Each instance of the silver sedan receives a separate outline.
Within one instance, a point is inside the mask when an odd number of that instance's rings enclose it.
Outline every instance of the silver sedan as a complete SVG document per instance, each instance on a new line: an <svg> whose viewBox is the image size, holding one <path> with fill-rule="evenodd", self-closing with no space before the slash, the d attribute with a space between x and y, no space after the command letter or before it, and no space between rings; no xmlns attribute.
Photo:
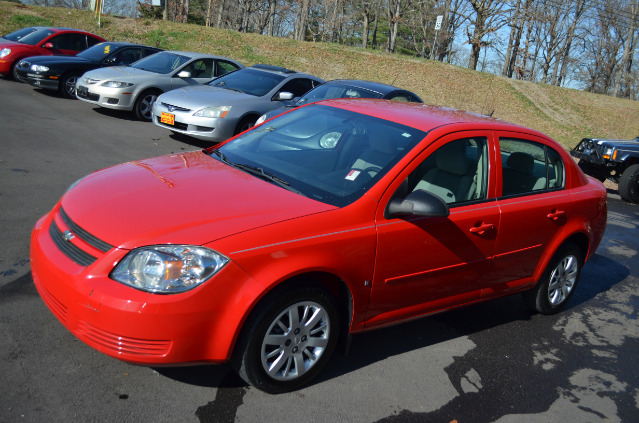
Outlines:
<svg viewBox="0 0 639 423"><path fill-rule="evenodd" d="M168 92L159 96L153 107L153 122L160 127L206 141L221 142L236 134L252 127L259 116L269 111L286 105L294 98L323 83L323 80L314 76L275 66L263 65L255 65L223 76L203 85L186 87Z"/></svg>
<svg viewBox="0 0 639 423"><path fill-rule="evenodd" d="M164 92L189 85L198 85L209 81L216 77L244 67L241 63L228 58L193 52L175 51L165 51L150 56L136 62L130 66L121 66L98 69L86 72L76 85L76 96L81 100L102 107L120 110L133 111L140 120L151 120L151 108L157 97Z"/></svg>

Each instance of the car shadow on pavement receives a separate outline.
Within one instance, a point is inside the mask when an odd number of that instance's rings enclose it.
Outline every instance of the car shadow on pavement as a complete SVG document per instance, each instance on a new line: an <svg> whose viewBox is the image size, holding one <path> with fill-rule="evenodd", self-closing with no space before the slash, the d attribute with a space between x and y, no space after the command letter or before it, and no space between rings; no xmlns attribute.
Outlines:
<svg viewBox="0 0 639 423"><path fill-rule="evenodd" d="M94 111L102 115L114 118L131 121L140 121L133 112L129 111L121 110L110 109L102 107L93 107ZM148 123L152 125L151 121Z"/></svg>

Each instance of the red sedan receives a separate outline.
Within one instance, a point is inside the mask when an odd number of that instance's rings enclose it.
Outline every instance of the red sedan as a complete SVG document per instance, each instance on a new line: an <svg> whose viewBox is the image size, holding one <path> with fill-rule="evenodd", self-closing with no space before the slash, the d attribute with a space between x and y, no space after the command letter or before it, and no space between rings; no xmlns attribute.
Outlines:
<svg viewBox="0 0 639 423"><path fill-rule="evenodd" d="M17 41L10 41L0 42L0 74L6 76L16 79L14 71L15 67L19 61L26 57L46 55L74 55L85 49L101 42L106 41L101 37L85 31L68 28L41 28L21 38Z"/></svg>
<svg viewBox="0 0 639 423"><path fill-rule="evenodd" d="M536 131L475 114L417 104L362 99L325 101L305 106L275 118L210 149L131 162L96 172L75 183L49 213L38 221L32 235L31 260L34 283L51 312L79 339L108 355L137 364L216 363L230 361L247 382L265 391L275 393L300 388L320 371L337 345L346 345L352 334L515 293L523 293L532 308L545 315L560 311L575 290L582 266L598 247L606 226L606 191L600 182L585 176L558 143Z"/></svg>

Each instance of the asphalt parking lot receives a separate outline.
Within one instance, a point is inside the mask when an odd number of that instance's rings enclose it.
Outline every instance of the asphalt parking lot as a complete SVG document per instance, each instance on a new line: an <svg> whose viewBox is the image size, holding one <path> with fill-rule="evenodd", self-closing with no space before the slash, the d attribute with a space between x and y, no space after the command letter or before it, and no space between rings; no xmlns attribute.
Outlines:
<svg viewBox="0 0 639 423"><path fill-rule="evenodd" d="M71 183L87 173L117 163L206 146L176 137L149 123L138 122L128 114L95 109L81 101L65 100L6 79L0 81L0 301L0 422L82 421L109 422L294 422L454 422L639 422L639 247L639 207L624 203L611 190L607 232L597 253L584 268L581 281L565 312L555 316L535 315L526 309L519 295L356 336L348 356L335 356L314 384L297 392L273 396L245 386L225 365L175 368L136 367L103 355L80 342L61 325L41 301L31 280L29 264L29 236L35 221L53 206Z"/></svg>

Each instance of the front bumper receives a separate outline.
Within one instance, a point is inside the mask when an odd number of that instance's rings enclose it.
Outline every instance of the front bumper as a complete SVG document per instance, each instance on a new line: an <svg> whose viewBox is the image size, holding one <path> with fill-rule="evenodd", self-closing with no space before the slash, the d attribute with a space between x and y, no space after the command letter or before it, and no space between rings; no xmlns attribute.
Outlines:
<svg viewBox="0 0 639 423"><path fill-rule="evenodd" d="M52 90L58 90L60 85L59 76L53 75L45 75L31 72L27 70L21 68L17 68L16 73L20 81L28 83L34 87Z"/></svg>
<svg viewBox="0 0 639 423"><path fill-rule="evenodd" d="M153 107L153 123L158 126L172 131L193 137L201 140L215 142L221 142L226 140L234 135L237 120L231 117L219 118L211 118L197 117L193 116L194 111L168 110L170 109L156 100ZM162 122L162 113L170 114L174 116L174 123L173 125Z"/></svg>
<svg viewBox="0 0 639 423"><path fill-rule="evenodd" d="M124 110L129 111L133 110L135 100L135 96L131 87L126 89L102 87L98 85L88 85L80 80L76 87L76 97L81 100L92 104L107 108L118 110Z"/></svg>
<svg viewBox="0 0 639 423"><path fill-rule="evenodd" d="M128 251L114 247L103 253L82 242L81 231L76 232L78 236L71 241L54 241L52 226L63 232L69 228L74 232L79 229L66 223L59 210L55 210L40 219L33 231L31 241L31 266L34 283L44 302L61 323L78 338L90 346L110 356L132 363L150 365L185 363L219 363L228 359L246 310L237 306L238 290L247 279L247 275L231 262L215 278L192 290L181 294L164 295L147 293L114 281L108 276L112 268ZM72 243L77 247L97 258L91 263L83 265L76 263L69 253L61 250L60 242Z"/></svg>

